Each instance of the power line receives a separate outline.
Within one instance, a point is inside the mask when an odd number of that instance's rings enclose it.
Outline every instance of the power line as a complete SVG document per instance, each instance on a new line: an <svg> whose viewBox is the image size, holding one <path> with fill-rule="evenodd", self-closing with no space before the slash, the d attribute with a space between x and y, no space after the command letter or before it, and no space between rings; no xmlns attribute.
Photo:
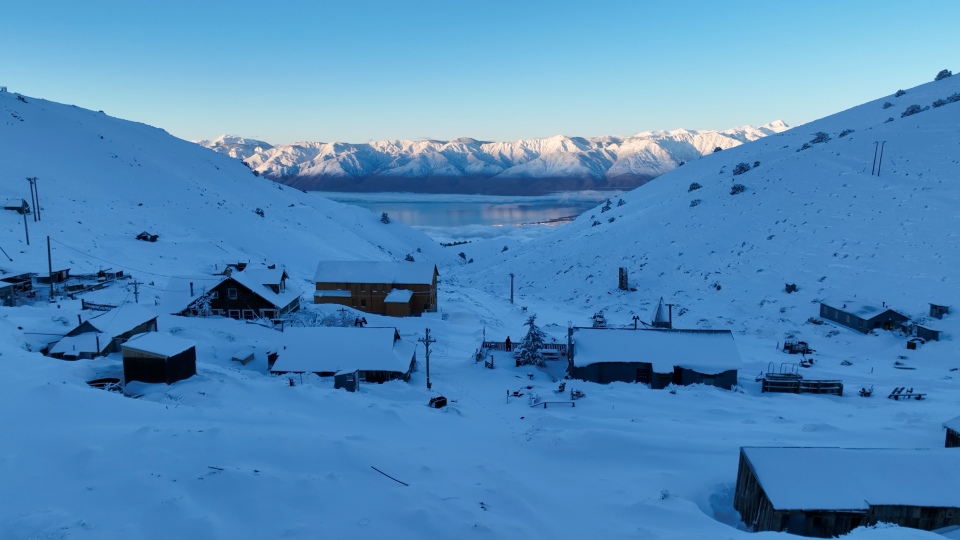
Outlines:
<svg viewBox="0 0 960 540"><path fill-rule="evenodd" d="M51 241L55 242L62 246L87 256L93 258L111 265L140 273L169 278L179 278L183 276L177 276L162 274L146 271L112 262L92 255L88 253L72 247L52 238Z"/></svg>

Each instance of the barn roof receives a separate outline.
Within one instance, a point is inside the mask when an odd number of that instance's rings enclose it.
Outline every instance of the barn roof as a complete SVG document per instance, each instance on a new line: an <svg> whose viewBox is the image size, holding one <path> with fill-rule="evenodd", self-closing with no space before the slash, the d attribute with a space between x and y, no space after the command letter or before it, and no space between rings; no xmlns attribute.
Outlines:
<svg viewBox="0 0 960 540"><path fill-rule="evenodd" d="M621 329L611 329L577 328L574 333L574 366L580 367L603 362L650 362L655 373L672 373L675 366L692 370L704 374L718 374L725 371L742 369L743 364L731 332L727 330Z"/></svg>
<svg viewBox="0 0 960 540"><path fill-rule="evenodd" d="M397 331L393 328L310 327L306 328L288 328L281 335L282 339L278 357L271 372L314 372L367 371L386 371L408 373L415 349L415 344L397 338Z"/></svg>
<svg viewBox="0 0 960 540"><path fill-rule="evenodd" d="M91 318L86 321L96 330L112 338L128 332L141 325L157 318L157 314L138 304L124 304L118 307Z"/></svg>
<svg viewBox="0 0 960 540"><path fill-rule="evenodd" d="M960 462L954 449L870 449L774 447L743 447L743 451L749 461L758 480L775 510L867 510L870 506L881 505L960 508Z"/></svg>
<svg viewBox="0 0 960 540"><path fill-rule="evenodd" d="M822 304L842 312L857 316L863 319L871 319L889 311L905 317L907 317L888 307L882 307L870 302L855 299L851 300L835 299L821 300Z"/></svg>
<svg viewBox="0 0 960 540"><path fill-rule="evenodd" d="M226 279L224 275L200 275L198 276L180 276L170 278L162 294L159 304L164 312L176 314L184 311L195 301ZM190 294L190 283L193 283L193 295Z"/></svg>
<svg viewBox="0 0 960 540"><path fill-rule="evenodd" d="M195 346L195 342L177 337L166 333L154 332L149 332L136 335L125 342L122 346L125 349L131 349L167 357L171 357L181 353Z"/></svg>
<svg viewBox="0 0 960 540"><path fill-rule="evenodd" d="M954 431L960 434L960 416L956 417L943 423L943 427Z"/></svg>
<svg viewBox="0 0 960 540"><path fill-rule="evenodd" d="M436 266L431 263L418 262L370 261L320 261L315 274L315 281L319 283L367 283L432 285Z"/></svg>

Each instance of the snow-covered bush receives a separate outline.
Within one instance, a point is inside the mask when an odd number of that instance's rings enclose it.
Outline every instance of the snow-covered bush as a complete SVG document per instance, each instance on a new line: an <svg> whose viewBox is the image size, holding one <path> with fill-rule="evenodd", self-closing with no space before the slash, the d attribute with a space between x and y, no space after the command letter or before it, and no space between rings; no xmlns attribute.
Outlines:
<svg viewBox="0 0 960 540"><path fill-rule="evenodd" d="M470 264L474 262L474 260L475 259L471 258L467 261L467 264Z"/></svg>
<svg viewBox="0 0 960 540"><path fill-rule="evenodd" d="M620 207L624 205L626 203L622 200L624 199L619 199L617 205L617 207Z"/></svg>
<svg viewBox="0 0 960 540"><path fill-rule="evenodd" d="M504 252L508 250L508 246L504 246L501 252Z"/></svg>
<svg viewBox="0 0 960 540"><path fill-rule="evenodd" d="M415 259L412 254L407 254L405 257L405 261L411 262L415 262Z"/></svg>
<svg viewBox="0 0 960 540"><path fill-rule="evenodd" d="M722 148L720 147L715 147L715 149L713 151L714 153L722 151Z"/></svg>
<svg viewBox="0 0 960 540"><path fill-rule="evenodd" d="M922 112L922 108L918 105L911 105L901 114L901 118L913 115Z"/></svg>
<svg viewBox="0 0 960 540"><path fill-rule="evenodd" d="M753 165L753 168L759 167L760 165L760 161L755 161Z"/></svg>
<svg viewBox="0 0 960 540"><path fill-rule="evenodd" d="M608 220L609 223L613 223L615 221L615 217L610 217Z"/></svg>
<svg viewBox="0 0 960 540"><path fill-rule="evenodd" d="M517 347L517 352L516 357L521 365L530 365L545 366L545 361L541 352L544 347L546 334L536 325L536 314L530 316L524 325L528 327L528 331Z"/></svg>
<svg viewBox="0 0 960 540"><path fill-rule="evenodd" d="M688 189L688 193L695 190L703 188L702 187L699 183L695 182L691 183Z"/></svg>
<svg viewBox="0 0 960 540"><path fill-rule="evenodd" d="M808 143L804 143L801 148L798 149L797 152L811 148L811 147Z"/></svg>
<svg viewBox="0 0 960 540"><path fill-rule="evenodd" d="M960 94L956 93L955 93L946 98L947 102L952 103L959 101L960 101Z"/></svg>
<svg viewBox="0 0 960 540"><path fill-rule="evenodd" d="M701 200L699 199L693 199L690 204L690 207L694 207L700 204Z"/></svg>
<svg viewBox="0 0 960 540"><path fill-rule="evenodd" d="M947 104L947 101L946 101L942 99L937 99L939 100L934 101L932 105L934 108L938 108L942 106Z"/></svg>
<svg viewBox="0 0 960 540"><path fill-rule="evenodd" d="M605 204L601 209L601 213L611 210L612 201L608 198Z"/></svg>
<svg viewBox="0 0 960 540"><path fill-rule="evenodd" d="M685 165L685 161L681 161L678 165L678 166L682 166Z"/></svg>
<svg viewBox="0 0 960 540"><path fill-rule="evenodd" d="M906 94L906 93L904 90L900 89L895 93L895 97L900 97Z"/></svg>
<svg viewBox="0 0 960 540"><path fill-rule="evenodd" d="M741 193L745 191L745 186L741 184L735 184L731 187L731 191L730 193L731 195L735 195Z"/></svg>
<svg viewBox="0 0 960 540"><path fill-rule="evenodd" d="M890 102L885 102L882 107L884 109L886 109L891 107L894 105Z"/></svg>
<svg viewBox="0 0 960 540"><path fill-rule="evenodd" d="M824 132L816 132L814 138L810 142L814 144L824 143L831 140L828 134Z"/></svg>
<svg viewBox="0 0 960 540"><path fill-rule="evenodd" d="M891 117L889 118L885 121L884 122L884 123L888 123L894 121L894 118Z"/></svg>
<svg viewBox="0 0 960 540"><path fill-rule="evenodd" d="M844 137L854 132L856 130L850 129L844 129L839 135L840 138Z"/></svg>
<svg viewBox="0 0 960 540"><path fill-rule="evenodd" d="M594 227L597 226L601 224L599 221L593 221L592 225L590 226Z"/></svg>
<svg viewBox="0 0 960 540"><path fill-rule="evenodd" d="M461 259L466 260L466 256L464 252L461 252L457 254Z"/></svg>
<svg viewBox="0 0 960 540"><path fill-rule="evenodd" d="M952 72L948 70L944 69L939 72L935 77L935 81L939 81L948 77L952 76Z"/></svg>
<svg viewBox="0 0 960 540"><path fill-rule="evenodd" d="M743 174L751 169L750 165L747 163L740 162L742 163L737 164L734 169L732 174L735 176Z"/></svg>
<svg viewBox="0 0 960 540"><path fill-rule="evenodd" d="M385 224L389 224L390 220L387 212L382 212L381 218L380 221Z"/></svg>
<svg viewBox="0 0 960 540"><path fill-rule="evenodd" d="M255 211L256 214L262 217L265 217L265 215L264 211L260 208L256 208Z"/></svg>

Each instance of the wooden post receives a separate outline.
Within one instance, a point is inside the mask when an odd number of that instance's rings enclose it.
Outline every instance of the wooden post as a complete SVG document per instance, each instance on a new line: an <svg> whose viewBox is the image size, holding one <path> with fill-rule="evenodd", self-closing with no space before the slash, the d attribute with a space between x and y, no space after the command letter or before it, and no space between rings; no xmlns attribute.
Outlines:
<svg viewBox="0 0 960 540"><path fill-rule="evenodd" d="M48 274L50 285L50 298L52 299L54 295L54 289L52 273L52 259L50 242L50 238L51 237L47 236L48 258Z"/></svg>
<svg viewBox="0 0 960 540"><path fill-rule="evenodd" d="M40 209L39 197L38 188L37 178L35 176L33 179L33 186L35 194L36 200L36 206L35 208L37 220L39 221L41 220Z"/></svg>
<svg viewBox="0 0 960 540"><path fill-rule="evenodd" d="M29 236L26 213L24 211L23 215L25 231L26 241L27 246L29 246L30 245Z"/></svg>
<svg viewBox="0 0 960 540"><path fill-rule="evenodd" d="M509 274L510 278L510 303L513 304L514 302L514 275L515 274L511 273Z"/></svg>

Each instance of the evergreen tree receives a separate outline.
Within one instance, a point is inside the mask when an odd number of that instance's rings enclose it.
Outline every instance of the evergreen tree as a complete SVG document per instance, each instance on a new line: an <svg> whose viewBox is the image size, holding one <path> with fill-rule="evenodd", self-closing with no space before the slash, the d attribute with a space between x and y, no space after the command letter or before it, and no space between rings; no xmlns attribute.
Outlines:
<svg viewBox="0 0 960 540"><path fill-rule="evenodd" d="M528 332L517 347L517 358L521 365L530 365L545 366L545 361L540 351L544 348L546 334L535 324L536 314L530 316L525 324L528 328Z"/></svg>

